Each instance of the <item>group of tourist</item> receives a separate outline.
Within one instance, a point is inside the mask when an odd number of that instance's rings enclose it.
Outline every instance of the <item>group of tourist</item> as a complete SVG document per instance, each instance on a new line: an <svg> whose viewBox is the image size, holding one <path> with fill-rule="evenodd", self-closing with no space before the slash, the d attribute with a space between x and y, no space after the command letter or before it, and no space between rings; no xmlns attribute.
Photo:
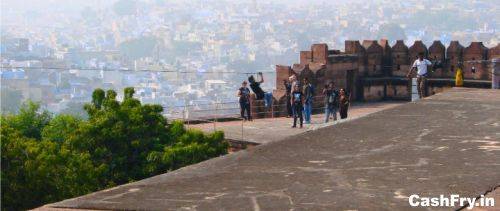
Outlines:
<svg viewBox="0 0 500 211"><path fill-rule="evenodd" d="M302 129L303 124L311 124L311 114L312 116L315 92L315 88L308 78L304 78L302 85L296 75L292 75L286 80L284 80L284 85L286 89L286 101L287 117L293 117L293 128L297 127L297 121ZM347 118L347 113L350 101L348 93L343 89L337 90L333 82L329 82L324 88L322 92L324 99L325 119L325 123L329 122L331 116L335 122L337 119L337 111L340 115L340 118L343 119ZM248 85L247 81L243 81L242 86L239 88L238 93L240 106L241 118L245 120L252 120L250 108L250 89L246 86ZM264 92L260 86L264 81L263 74L259 72L260 80L258 83L252 75L248 79L250 88L255 94L257 100L264 100L265 104L265 107L269 108L272 104L272 93Z"/></svg>
<svg viewBox="0 0 500 211"><path fill-rule="evenodd" d="M310 82L308 78L303 78L303 84L301 84L296 75L292 75L286 80L284 80L284 85L286 89L286 101L287 117L293 117L293 128L297 127L298 121L301 129L305 123L310 125L315 93L315 87ZM333 82L329 82L324 88L322 92L324 100L325 118L324 122L327 123L332 117L335 122L337 119L337 111L342 119L347 118L347 113L350 102L350 96L345 89L337 90ZM418 93L421 99L424 95L425 80L428 74L427 67L433 63L424 58L424 53L419 53L418 58L413 64L406 76L411 77L413 71L417 71L417 77ZM257 100L264 100L266 109L271 107L273 98L272 93L264 92L260 86L264 81L262 73L259 73L260 81L256 80L252 74L248 79L249 85L251 89L255 94ZM245 120L252 120L250 105L250 90L247 86L247 82L243 81L242 85L238 91L239 100L241 112L241 117Z"/></svg>
<svg viewBox="0 0 500 211"><path fill-rule="evenodd" d="M315 92L314 86L310 83L309 79L304 77L302 89L300 88L300 84L297 80L296 76L292 75L289 79L284 81L284 84L286 88L287 104L287 108L288 116L294 119L292 128L297 126L297 121L298 119L301 127L303 127L303 123L310 124L313 104L313 99ZM325 123L329 122L331 116L335 122L337 119L337 112L339 112L341 120L347 118L347 113L349 105L349 96L344 89L337 90L333 82L329 82L323 89L322 94L324 99L325 119Z"/></svg>

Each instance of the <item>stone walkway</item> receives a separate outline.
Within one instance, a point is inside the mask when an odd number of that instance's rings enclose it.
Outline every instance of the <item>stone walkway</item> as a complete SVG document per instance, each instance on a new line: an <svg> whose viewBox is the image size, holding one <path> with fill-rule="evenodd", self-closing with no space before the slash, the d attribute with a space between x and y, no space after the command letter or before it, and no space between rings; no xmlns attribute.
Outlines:
<svg viewBox="0 0 500 211"><path fill-rule="evenodd" d="M289 137L279 141L274 141L246 150L213 159L143 180L45 206L40 210L50 210L56 208L121 210L411 210L408 199L413 193L423 197L435 197L457 194L461 197L477 197L500 185L500 90L455 88L414 103L408 103L360 118ZM452 207L420 207L415 210L449 210L461 208L456 205ZM486 210L499 209L500 203L496 200L496 207L491 207ZM489 195L495 197L495 192Z"/></svg>
<svg viewBox="0 0 500 211"><path fill-rule="evenodd" d="M324 123L324 114L320 114L312 115L312 119L311 124L304 124L304 128L290 128L293 124L293 118L288 118L284 117L274 118L257 119L253 121L234 121L198 124L189 125L190 128L197 128L207 132L212 132L215 130L220 130L224 131L226 139L232 140L250 142L260 144L281 140L285 138L309 131L328 126L341 122L346 121L368 115L372 113L391 108L406 103L405 102L398 101L393 102L358 103L350 107L347 120L340 120L339 114L338 117L339 121L335 122L334 123L332 118L329 123Z"/></svg>

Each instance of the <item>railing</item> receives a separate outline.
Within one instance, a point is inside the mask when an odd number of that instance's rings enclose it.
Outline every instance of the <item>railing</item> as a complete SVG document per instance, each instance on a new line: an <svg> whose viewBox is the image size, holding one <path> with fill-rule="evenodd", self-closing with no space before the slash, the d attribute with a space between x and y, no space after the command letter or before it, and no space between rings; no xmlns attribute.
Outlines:
<svg viewBox="0 0 500 211"><path fill-rule="evenodd" d="M240 140L245 141L244 119L240 115L240 109L238 101L228 102L202 104L196 105L174 106L169 108L181 108L184 110L176 112L182 116L170 117L171 120L176 120L184 122L186 127L189 128L194 124L192 123L199 124L197 123L213 124L213 131L217 131L218 123L222 121L241 121L241 135ZM287 103L275 104L273 100L272 106L256 105L251 105L251 110L250 108L252 118L258 115L267 114L265 118L271 121L276 118L283 116L279 115L273 115L279 112L286 112ZM323 99L324 96L320 95L321 96L315 96L312 105L312 113L316 114L320 113L324 113L325 105L317 99ZM212 115L205 115L201 117L190 118L186 114L188 110L189 113L206 112L212 113ZM189 110L189 108L192 107L197 107L201 105L206 105L215 107L212 109L202 109ZM220 105L227 105L232 103L234 106L225 108ZM258 102L264 100L255 100L252 102ZM264 108L264 111L259 111L259 108ZM322 106L313 106L319 104L320 102ZM234 111L236 112L223 112L226 111ZM169 114L176 113L174 112L169 112ZM260 120L264 118L256 118Z"/></svg>

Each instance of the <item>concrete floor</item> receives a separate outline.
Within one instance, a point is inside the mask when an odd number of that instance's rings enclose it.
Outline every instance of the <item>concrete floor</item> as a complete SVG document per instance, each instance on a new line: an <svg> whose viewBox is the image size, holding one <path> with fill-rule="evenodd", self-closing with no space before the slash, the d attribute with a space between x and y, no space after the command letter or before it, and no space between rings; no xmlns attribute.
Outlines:
<svg viewBox="0 0 500 211"><path fill-rule="evenodd" d="M47 210L58 208L131 210L406 210L410 209L408 199L409 195L432 196L458 194L462 197L477 197L500 184L500 90L461 89L455 88L447 92L438 94L415 103L409 103L346 122L304 133L217 158L133 183L48 205L41 209ZM459 208L455 207L432 207L428 209L448 210ZM500 199L496 199L496 208L500 207Z"/></svg>

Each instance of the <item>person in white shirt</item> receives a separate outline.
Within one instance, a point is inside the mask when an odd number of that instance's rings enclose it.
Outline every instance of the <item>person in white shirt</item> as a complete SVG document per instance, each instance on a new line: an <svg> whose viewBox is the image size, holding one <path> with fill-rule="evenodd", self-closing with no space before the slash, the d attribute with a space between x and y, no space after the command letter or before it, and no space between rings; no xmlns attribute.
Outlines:
<svg viewBox="0 0 500 211"><path fill-rule="evenodd" d="M418 59L414 61L413 65L412 66L407 75L408 78L410 78L412 74L412 73L416 68L417 72L417 83L419 98L423 98L425 94L425 84L428 71L427 69L429 65L432 65L432 62L424 58L424 53L420 52L418 56Z"/></svg>

